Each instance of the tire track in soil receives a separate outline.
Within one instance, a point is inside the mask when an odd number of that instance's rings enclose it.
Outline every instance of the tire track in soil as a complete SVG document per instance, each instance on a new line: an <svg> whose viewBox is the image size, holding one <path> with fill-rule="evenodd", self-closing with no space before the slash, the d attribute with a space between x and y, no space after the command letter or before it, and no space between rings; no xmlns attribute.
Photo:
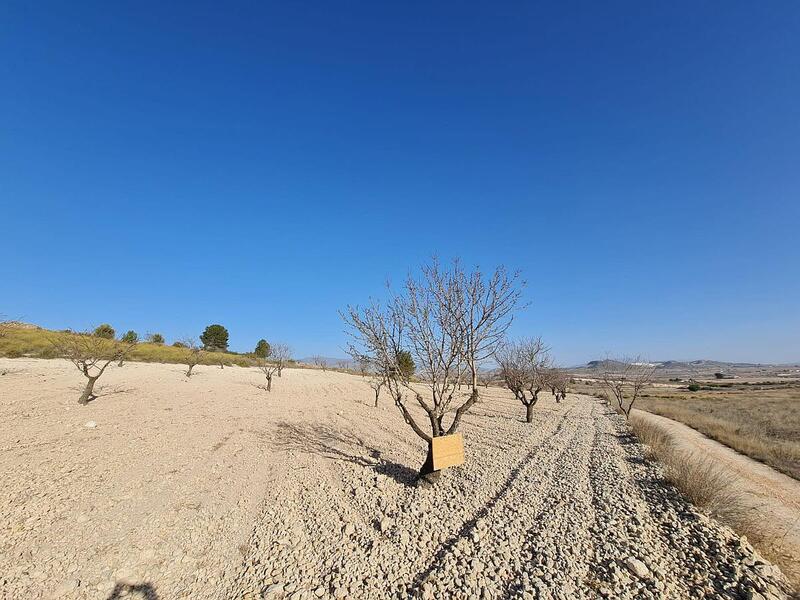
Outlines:
<svg viewBox="0 0 800 600"><path fill-rule="evenodd" d="M429 562L429 566L415 576L406 592L416 596L430 579L448 580L453 578L452 568L445 563L456 554L468 554L476 560L477 570L481 571L480 566L490 567L481 572L483 585L490 594L497 595L492 588L502 585L502 575L507 569L507 563L497 559L501 554L508 562L513 556L513 546L523 544L519 536L511 535L515 523L526 519L526 515L533 510L526 502L527 496L526 482L540 482L544 479L549 490L556 480L547 477L551 465L557 462L566 452L571 441L578 436L579 432L564 432L567 420L571 413L571 408L562 417L555 431L520 460L495 495L443 544ZM486 534L477 540L471 535L478 527L478 520L486 523ZM490 583L496 572L500 573L498 583ZM443 568L448 577L441 577ZM534 461L541 456L542 461Z"/></svg>
<svg viewBox="0 0 800 600"><path fill-rule="evenodd" d="M544 495L541 507L522 538L524 542L519 552L519 563L512 577L507 580L502 598L516 598L528 596L533 593L542 598L574 598L585 585L586 576L593 556L593 539L588 533L595 520L595 512L591 501L589 460L596 449L597 433L595 409L593 404L588 415L580 417L578 433L562 454L570 453L573 462L557 461L556 469L551 473L551 486ZM556 482L559 486L552 492ZM552 577L548 571L555 573Z"/></svg>

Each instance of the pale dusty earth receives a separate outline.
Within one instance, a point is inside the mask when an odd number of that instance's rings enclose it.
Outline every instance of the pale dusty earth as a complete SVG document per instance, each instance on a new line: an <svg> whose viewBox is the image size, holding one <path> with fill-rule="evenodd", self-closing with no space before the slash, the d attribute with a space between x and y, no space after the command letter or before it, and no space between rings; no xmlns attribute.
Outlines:
<svg viewBox="0 0 800 600"><path fill-rule="evenodd" d="M129 363L109 370L101 381L105 394L85 408L76 404L83 378L71 364L60 360L0 359L0 456L0 598L292 598L782 598L786 589L784 576L730 530L701 515L660 479L660 467L647 461L621 418L594 398L572 395L558 405L547 395L536 405L536 423L523 423L524 409L504 390L490 387L463 424L466 465L447 470L435 488L413 486L414 472L424 459L425 448L386 398L373 408L373 393L363 378L342 373L287 369L269 394L255 386L263 382L256 369L196 367L196 375L187 380L180 365Z"/></svg>
<svg viewBox="0 0 800 600"><path fill-rule="evenodd" d="M794 581L800 581L800 481L779 472L769 466L754 460L714 440L710 439L686 425L662 416L636 410L636 414L657 424L670 433L682 449L713 459L717 466L732 476L742 496L743 501L759 522L761 529L760 545L768 546L771 556L782 565L785 574Z"/></svg>

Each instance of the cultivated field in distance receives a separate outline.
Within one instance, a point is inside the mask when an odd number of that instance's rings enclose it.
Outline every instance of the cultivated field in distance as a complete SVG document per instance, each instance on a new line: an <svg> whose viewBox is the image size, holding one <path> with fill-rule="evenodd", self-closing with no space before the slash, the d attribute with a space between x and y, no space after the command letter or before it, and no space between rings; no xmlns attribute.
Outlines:
<svg viewBox="0 0 800 600"><path fill-rule="evenodd" d="M705 368L657 370L658 377L644 390L635 407L679 421L736 450L800 480L800 373L799 367L773 366L728 366L723 378L715 378L713 369ZM575 385L576 389L591 394L605 393L598 381L579 380ZM589 377L587 369L574 371L578 377Z"/></svg>

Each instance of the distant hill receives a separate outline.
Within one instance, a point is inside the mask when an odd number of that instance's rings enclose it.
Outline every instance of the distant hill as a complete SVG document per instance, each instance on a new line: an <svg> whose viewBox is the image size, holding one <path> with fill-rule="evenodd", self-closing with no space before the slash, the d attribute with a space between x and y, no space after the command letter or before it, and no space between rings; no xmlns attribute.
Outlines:
<svg viewBox="0 0 800 600"><path fill-rule="evenodd" d="M352 368L354 365L354 361L350 358L320 356L318 357L312 356L301 358L296 360L309 365L314 365L316 360L323 360L327 366L337 366L341 363L346 363L346 368Z"/></svg>
<svg viewBox="0 0 800 600"><path fill-rule="evenodd" d="M680 360L652 361L647 363L655 366L656 372L659 376L674 375L688 375L692 376L709 375L716 373L734 374L753 373L759 373L768 374L789 368L794 368L798 365L790 364L772 364L719 361L704 359L690 361ZM570 371L577 373L593 372L606 369L615 370L621 367L623 363L613 360L592 360L585 364L571 368Z"/></svg>

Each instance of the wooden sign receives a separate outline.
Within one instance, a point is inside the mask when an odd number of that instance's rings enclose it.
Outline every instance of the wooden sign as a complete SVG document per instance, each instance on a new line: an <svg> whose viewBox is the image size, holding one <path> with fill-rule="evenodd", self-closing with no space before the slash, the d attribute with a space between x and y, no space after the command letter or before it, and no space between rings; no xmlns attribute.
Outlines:
<svg viewBox="0 0 800 600"><path fill-rule="evenodd" d="M432 454L433 470L437 471L445 468L463 464L465 459L464 454L463 439L461 433L457 433L451 435L434 437L432 441Z"/></svg>

